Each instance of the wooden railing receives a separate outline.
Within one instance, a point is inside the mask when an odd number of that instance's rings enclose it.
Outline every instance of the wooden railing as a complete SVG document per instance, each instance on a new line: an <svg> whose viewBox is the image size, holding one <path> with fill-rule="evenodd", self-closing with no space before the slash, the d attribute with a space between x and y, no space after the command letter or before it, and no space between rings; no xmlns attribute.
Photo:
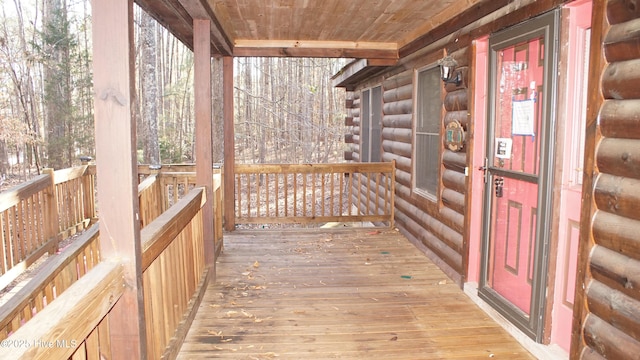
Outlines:
<svg viewBox="0 0 640 360"><path fill-rule="evenodd" d="M353 222L385 222L393 226L395 190L395 162L383 163L331 164L306 164L300 165L280 164L236 165L235 208L237 224L298 223ZM375 199L362 199L355 190L365 186L370 190L375 190Z"/></svg>
<svg viewBox="0 0 640 360"><path fill-rule="evenodd" d="M111 344L108 330L109 312L122 295L125 289L123 266L117 262L106 261L100 263L72 285L54 301L34 316L33 320L18 329L8 338L2 341L0 348L0 359L82 359L99 360L111 358L110 349Z"/></svg>
<svg viewBox="0 0 640 360"><path fill-rule="evenodd" d="M42 310L100 262L99 251L99 237L98 226L96 223L60 253L52 256L49 260L27 284L13 295L0 309L0 341L5 339Z"/></svg>
<svg viewBox="0 0 640 360"><path fill-rule="evenodd" d="M148 359L158 359L166 352L177 351L179 346L171 346L175 343L181 344L185 336L203 292L201 288L206 284L208 271L205 267L204 252L204 237L202 231L202 208L205 203L204 188L195 188L169 209L144 228L141 235L143 247L142 261L145 307Z"/></svg>
<svg viewBox="0 0 640 360"><path fill-rule="evenodd" d="M96 223L60 253L51 256L35 276L0 308L0 359L37 358L42 359L59 358L110 359L110 341L108 327L109 312L124 291L122 266L110 260L100 263L98 226ZM202 209L206 198L203 188L193 188L193 177L190 173L172 180L172 173L151 175L139 186L143 227L141 233L142 247L143 293L145 306L148 358L169 356L178 350L202 297L209 275L209 270L205 265ZM214 212L218 223L215 236L216 247L221 246L221 192L220 175L214 178L214 194L219 200L214 202ZM173 206L168 207L167 194L173 196L172 189L178 189L177 183L193 190L180 197ZM43 175L44 181L52 182L50 177ZM64 190L69 194L81 192ZM167 210L157 213L166 206Z"/></svg>
<svg viewBox="0 0 640 360"><path fill-rule="evenodd" d="M154 174L145 178L138 186L138 194L140 209L140 216L141 228L143 228L150 223L162 213L165 209L164 193L160 182L158 174Z"/></svg>
<svg viewBox="0 0 640 360"><path fill-rule="evenodd" d="M158 169L152 169L146 165L139 165L138 168L140 183L138 188L141 214L141 227L145 226L176 203L193 189L196 187L195 165L164 165ZM221 171L220 167L216 166L214 170L213 185L213 199L212 199L214 215L214 239L216 246L216 250L219 251L223 234L222 229L223 195Z"/></svg>
<svg viewBox="0 0 640 360"><path fill-rule="evenodd" d="M95 181L96 169L94 165L84 165L48 173L52 174L55 191L59 224L59 232L63 233L62 238L67 237L79 230L85 229L90 223L96 219L95 192Z"/></svg>
<svg viewBox="0 0 640 360"><path fill-rule="evenodd" d="M95 170L94 166L81 166L59 171L46 170L44 175L39 175L30 181L0 193L0 234L2 241L0 245L0 288L4 288L29 266L47 252L52 253L56 251L61 238L89 225L95 218L94 192Z"/></svg>

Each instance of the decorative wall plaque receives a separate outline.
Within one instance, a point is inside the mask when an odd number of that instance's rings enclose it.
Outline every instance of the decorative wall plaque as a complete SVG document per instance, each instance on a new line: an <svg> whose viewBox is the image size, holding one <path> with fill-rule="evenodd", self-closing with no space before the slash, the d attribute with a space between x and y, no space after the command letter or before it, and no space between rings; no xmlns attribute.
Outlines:
<svg viewBox="0 0 640 360"><path fill-rule="evenodd" d="M449 150L457 152L462 150L464 146L466 134L460 123L455 120L446 125L444 139L444 144Z"/></svg>

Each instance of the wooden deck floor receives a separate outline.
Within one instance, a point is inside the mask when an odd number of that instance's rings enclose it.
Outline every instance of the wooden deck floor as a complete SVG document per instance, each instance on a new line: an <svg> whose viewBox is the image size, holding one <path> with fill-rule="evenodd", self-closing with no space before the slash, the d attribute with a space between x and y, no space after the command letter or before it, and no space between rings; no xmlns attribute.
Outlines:
<svg viewBox="0 0 640 360"><path fill-rule="evenodd" d="M430 261L396 231L361 229L241 232L225 235L225 249L217 265L217 284L209 286L177 359L376 359L530 359L534 358L484 313Z"/></svg>

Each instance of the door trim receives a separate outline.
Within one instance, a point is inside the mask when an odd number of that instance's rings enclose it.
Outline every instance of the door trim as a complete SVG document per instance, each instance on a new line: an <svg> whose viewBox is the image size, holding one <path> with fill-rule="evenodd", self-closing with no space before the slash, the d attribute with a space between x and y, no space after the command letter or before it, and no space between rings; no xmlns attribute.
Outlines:
<svg viewBox="0 0 640 360"><path fill-rule="evenodd" d="M490 175L485 188L483 218L483 232L481 248L481 269L478 295L528 336L538 342L543 341L547 281L549 258L549 245L551 222L554 153L553 142L555 136L557 91L558 35L559 29L560 12L558 9L496 33L489 38L488 101L486 139L487 156L494 153L494 142L492 137L494 133L495 104L490 100L497 88L495 71L497 50L516 44L537 35L545 35L545 56L549 66L545 66L543 102L542 107L544 114L542 128L540 167L538 175L538 208L536 229L537 237L534 261L535 262L530 315L525 314L522 310L511 304L488 285L488 275L490 247L489 240L491 217L492 186L493 180ZM490 167L488 171L497 173L505 170Z"/></svg>

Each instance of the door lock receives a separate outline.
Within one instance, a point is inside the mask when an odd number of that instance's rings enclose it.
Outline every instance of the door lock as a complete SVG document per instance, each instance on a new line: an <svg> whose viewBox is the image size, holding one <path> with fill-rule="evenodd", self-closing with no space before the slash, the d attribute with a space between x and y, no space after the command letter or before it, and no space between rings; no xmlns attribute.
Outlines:
<svg viewBox="0 0 640 360"><path fill-rule="evenodd" d="M497 198L503 197L503 192L504 178L500 177L494 180L495 188L495 194Z"/></svg>

